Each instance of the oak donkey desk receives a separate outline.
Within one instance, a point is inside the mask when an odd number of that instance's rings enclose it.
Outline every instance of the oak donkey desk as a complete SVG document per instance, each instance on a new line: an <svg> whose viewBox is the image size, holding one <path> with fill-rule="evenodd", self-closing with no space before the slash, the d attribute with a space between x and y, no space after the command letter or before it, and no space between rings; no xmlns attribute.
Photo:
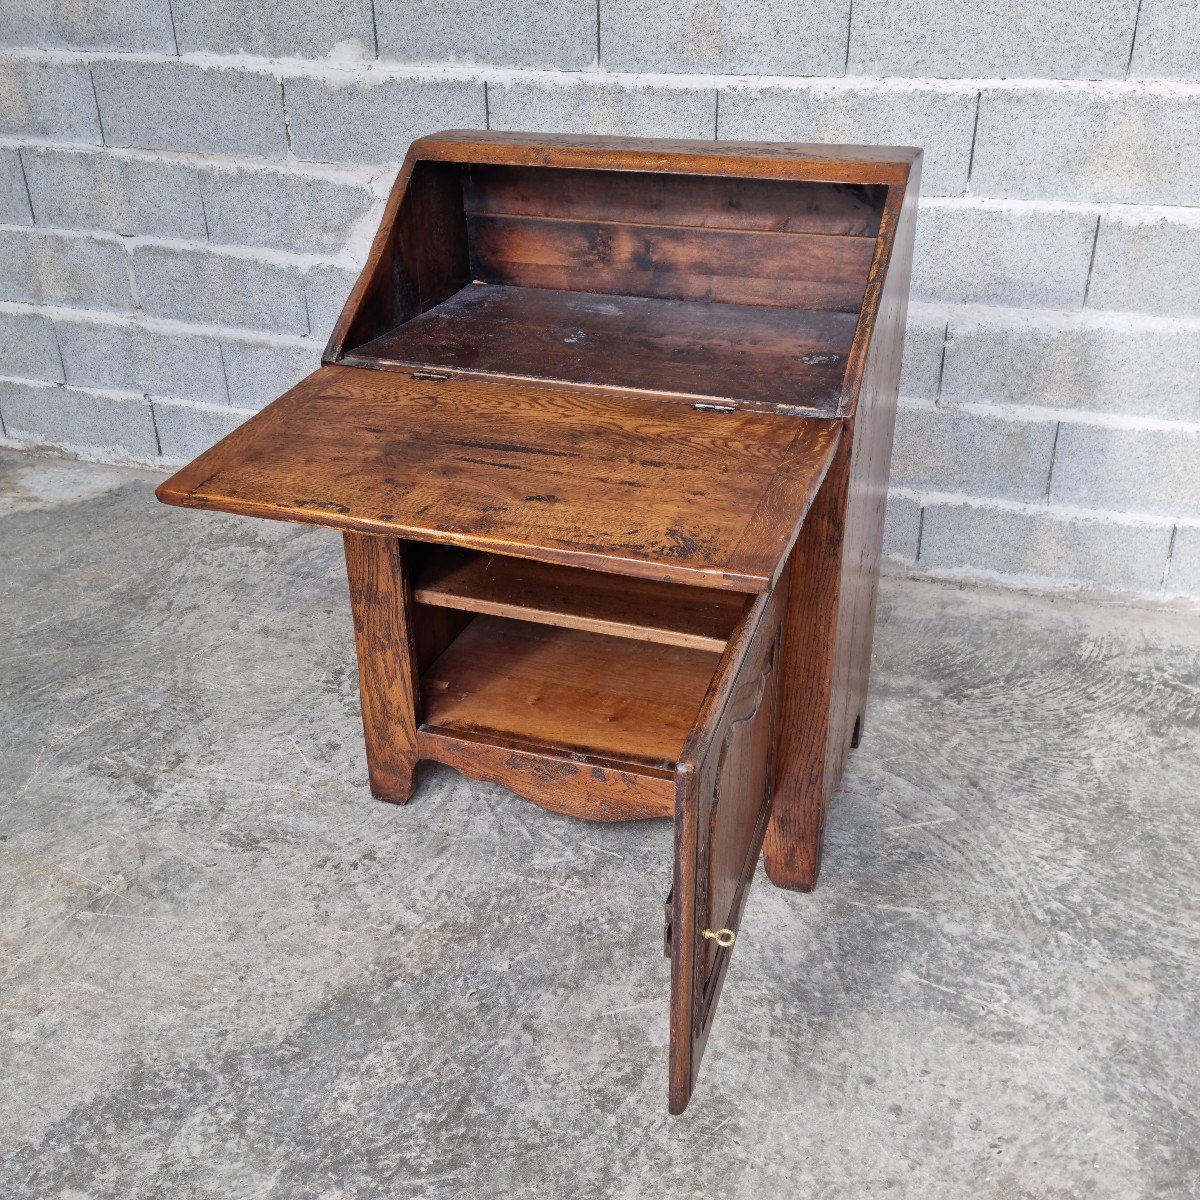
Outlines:
<svg viewBox="0 0 1200 1200"><path fill-rule="evenodd" d="M380 800L407 801L417 760L441 760L471 777L498 782L545 808L600 822L664 816L675 821L673 886L666 904L666 948L671 960L669 1103L674 1114L687 1105L760 851L776 885L807 891L816 882L826 801L862 728L921 156L913 149L665 141L448 131L412 143L367 259L317 371L158 488L165 503L330 526L343 531L371 790Z"/></svg>

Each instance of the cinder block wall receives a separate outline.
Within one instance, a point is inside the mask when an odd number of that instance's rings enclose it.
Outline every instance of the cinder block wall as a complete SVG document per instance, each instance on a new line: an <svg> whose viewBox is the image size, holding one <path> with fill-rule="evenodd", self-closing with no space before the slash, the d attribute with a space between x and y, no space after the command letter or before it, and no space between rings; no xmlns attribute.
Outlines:
<svg viewBox="0 0 1200 1200"><path fill-rule="evenodd" d="M1027 586L1200 599L1200 10L1195 0L1033 0L1019 7L978 0L525 0L509 5L451 0L242 0L0 0L0 330L0 419L7 444L52 444L92 458L169 465L191 456L316 365L322 344L362 258L396 165L412 136L445 126L732 138L920 144L928 154L886 548L899 569Z"/></svg>

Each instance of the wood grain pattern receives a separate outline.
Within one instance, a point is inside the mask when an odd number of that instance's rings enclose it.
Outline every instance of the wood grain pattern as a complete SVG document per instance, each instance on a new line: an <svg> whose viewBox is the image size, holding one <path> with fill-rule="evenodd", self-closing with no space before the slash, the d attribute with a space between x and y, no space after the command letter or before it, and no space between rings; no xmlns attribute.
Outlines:
<svg viewBox="0 0 1200 1200"><path fill-rule="evenodd" d="M421 679L425 728L446 732L489 736L666 771L673 770L720 657L715 653L672 646L636 643L627 639L479 615Z"/></svg>
<svg viewBox="0 0 1200 1200"><path fill-rule="evenodd" d="M353 317L339 322L333 336L359 345L442 302L469 282L469 253L460 172L437 163L407 162L397 179L385 218L373 245L369 262L388 263L387 269L364 272L354 293L362 296Z"/></svg>
<svg viewBox="0 0 1200 1200"><path fill-rule="evenodd" d="M884 218L887 227L871 286L880 293L863 374L847 434L852 438L853 452L846 508L845 544L839 611L839 628L845 632L845 645L840 645L831 706L831 758L834 763L832 789L841 775L848 751L866 727L866 700L871 661L884 523L909 296L920 176L920 163L914 165L906 188L891 188Z"/></svg>
<svg viewBox="0 0 1200 1200"><path fill-rule="evenodd" d="M412 143L408 155L415 160L683 174L846 183L856 185L906 185L910 166L920 158L921 150L907 147L670 139L653 139L599 135L531 133L469 130L458 129L431 134Z"/></svg>
<svg viewBox="0 0 1200 1200"><path fill-rule="evenodd" d="M472 614L464 611L425 604L418 601L414 595L412 609L412 621L418 671L423 673L449 646L461 633L470 622ZM419 554L426 548L416 543L407 543L411 558L414 552Z"/></svg>
<svg viewBox="0 0 1200 1200"><path fill-rule="evenodd" d="M831 696L835 671L846 503L852 446L848 439L839 446L838 454L808 515L780 588L787 590L782 665L782 683L776 762L776 796L773 815L765 840L765 864L769 877L777 886L811 891L818 868L828 794L836 784L827 770Z"/></svg>
<svg viewBox="0 0 1200 1200"><path fill-rule="evenodd" d="M739 594L699 588L682 589L661 583L452 548L429 546L419 558L414 571L413 596L424 604L507 617L645 641L721 652L745 608L745 599Z"/></svg>
<svg viewBox="0 0 1200 1200"><path fill-rule="evenodd" d="M318 524L363 532L454 544L635 576L737 591L765 591L778 576L841 433L837 423L746 412L713 413L621 393L567 393L535 385L456 379L438 382L340 366L322 368L159 487L157 494L166 503Z"/></svg>
<svg viewBox="0 0 1200 1200"><path fill-rule="evenodd" d="M615 764L599 757L584 758L548 748L536 748L502 742L461 731L449 732L425 728L417 731L420 758L443 762L471 778L500 784L544 809L580 819L599 822L614 822L671 817L674 810L674 781L670 773L653 771L634 764Z"/></svg>
<svg viewBox="0 0 1200 1200"><path fill-rule="evenodd" d="M558 812L598 821L674 816L675 857L665 943L671 962L669 1111L679 1114L689 1102L731 956L703 931L738 929L760 851L780 886L811 889L817 876L825 811L864 716L884 508L912 253L920 151L890 148L698 142L448 131L412 143L364 267L326 348L325 366L159 487L164 502L329 526L344 532L371 787L378 797L404 802L418 758L437 759Z"/></svg>
<svg viewBox="0 0 1200 1200"><path fill-rule="evenodd" d="M349 365L472 372L631 389L719 401L738 401L836 416L841 396L843 379L858 319L852 314L647 298L477 284L344 357Z"/></svg>
<svg viewBox="0 0 1200 1200"><path fill-rule="evenodd" d="M784 670L784 692L774 813L766 841L765 860L768 875L776 885L803 891L812 890L818 876L827 804L841 777L848 752L863 728L873 635L883 525L906 316L920 168L914 166L909 186L889 190L878 259L873 269L863 327L852 356L860 361L847 372L856 385L846 422L846 435L793 552Z"/></svg>
<svg viewBox="0 0 1200 1200"><path fill-rule="evenodd" d="M742 911L757 864L774 794L773 762L782 598L781 588L757 599L726 651L683 752L677 772L675 857L669 937L672 966L671 1025L669 1060L669 1108L674 1115L683 1112L690 1099L733 948L719 948L702 934L705 929L740 929Z"/></svg>
<svg viewBox="0 0 1200 1200"><path fill-rule="evenodd" d="M800 233L763 233L750 231L640 224L628 219L622 223L488 214L468 217L472 275L477 281L531 288L587 290L596 293L744 305L770 305L793 309L817 309L858 314L876 241L872 238Z"/></svg>
<svg viewBox="0 0 1200 1200"><path fill-rule="evenodd" d="M908 148L830 145L652 140L648 139L449 130L416 140L410 145L363 269L332 332L322 360L337 363L345 353L380 335L403 319L405 280L396 278L396 244L420 246L416 232L401 233L403 210L412 181L426 190L462 188L465 175L469 192L471 177L493 167L562 169L567 171L640 173L651 177L686 176L720 180L736 177L743 186L778 180L810 186L824 182L863 192L886 184L903 186L921 151ZM836 207L832 193L820 203ZM464 245L456 232L451 240L458 247ZM872 193L867 204L873 208L879 201ZM790 206L785 221L797 212Z"/></svg>
<svg viewBox="0 0 1200 1200"><path fill-rule="evenodd" d="M376 798L402 804L410 798L416 760L417 682L411 620L411 606L401 545L396 539L344 534L344 548L359 669L359 686L371 792Z"/></svg>
<svg viewBox="0 0 1200 1200"><path fill-rule="evenodd" d="M813 233L874 238L878 234L884 189L872 186L815 184L809 181L730 179L712 175L506 167L468 164L462 182L467 213L564 218L580 221L654 224L684 227L784 233Z"/></svg>
<svg viewBox="0 0 1200 1200"><path fill-rule="evenodd" d="M764 835L773 786L773 769L779 672L779 638L777 621L761 637L756 651L739 670L739 685L729 704L715 770L716 779L708 815L708 854L698 912L704 912L706 928L738 928L743 895L753 876ZM706 940L705 983L711 981L723 949L712 940Z"/></svg>

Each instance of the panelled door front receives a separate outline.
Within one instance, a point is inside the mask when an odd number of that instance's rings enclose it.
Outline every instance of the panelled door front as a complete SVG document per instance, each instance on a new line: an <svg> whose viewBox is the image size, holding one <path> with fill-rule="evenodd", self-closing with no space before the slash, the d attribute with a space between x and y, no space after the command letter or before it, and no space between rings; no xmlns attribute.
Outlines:
<svg viewBox="0 0 1200 1200"><path fill-rule="evenodd" d="M670 1111L678 1115L688 1103L738 930L745 899L756 868L768 820L773 789L773 751L780 670L780 603L777 589L757 601L730 642L697 725L683 751L677 776L675 831L675 873L669 909L668 941L672 962L670 1073Z"/></svg>

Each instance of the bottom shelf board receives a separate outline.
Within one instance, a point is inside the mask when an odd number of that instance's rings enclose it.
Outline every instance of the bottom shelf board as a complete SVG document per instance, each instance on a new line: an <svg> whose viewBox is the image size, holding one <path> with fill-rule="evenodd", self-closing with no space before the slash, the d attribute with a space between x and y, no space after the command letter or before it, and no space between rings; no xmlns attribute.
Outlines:
<svg viewBox="0 0 1200 1200"><path fill-rule="evenodd" d="M673 770L721 657L714 651L640 642L586 631L480 615L473 620L422 677L423 725L428 729L449 732L456 730L664 770Z"/></svg>

